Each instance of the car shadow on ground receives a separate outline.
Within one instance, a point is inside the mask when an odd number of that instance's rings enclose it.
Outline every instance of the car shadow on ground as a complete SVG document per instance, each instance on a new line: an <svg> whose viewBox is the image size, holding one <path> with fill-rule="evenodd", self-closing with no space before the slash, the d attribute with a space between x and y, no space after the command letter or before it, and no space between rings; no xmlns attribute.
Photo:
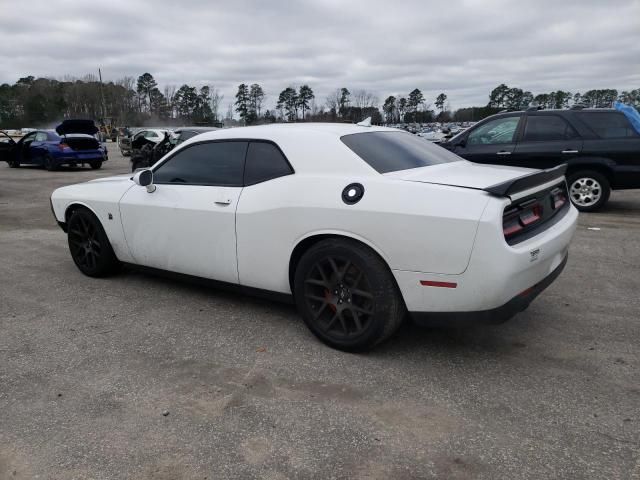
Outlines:
<svg viewBox="0 0 640 480"><path fill-rule="evenodd" d="M376 357L395 356L399 354L418 354L431 351L462 353L466 355L507 353L527 347L523 342L515 340L504 324L468 324L452 327L427 327L417 325L407 316L398 332L380 346L375 347L372 351L359 353L356 355L372 355ZM206 281L195 278L176 278L174 274L161 272L149 271L133 266L126 266L118 276L123 277L128 281L142 282L154 290L165 290L175 292L186 299L192 297L196 300L213 299L217 302L228 303L231 308L238 305L260 312L268 311L273 321L283 322L278 328L286 328L303 322L294 304L244 293L235 287L221 288L209 285ZM318 342L306 328L297 331L302 332L301 342ZM526 316L525 311L517 316ZM289 333L294 334L293 328Z"/></svg>

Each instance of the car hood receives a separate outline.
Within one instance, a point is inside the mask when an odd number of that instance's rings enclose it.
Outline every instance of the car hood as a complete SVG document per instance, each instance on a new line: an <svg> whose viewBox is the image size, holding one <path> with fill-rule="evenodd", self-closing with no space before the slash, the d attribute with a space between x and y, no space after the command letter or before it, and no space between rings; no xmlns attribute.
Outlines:
<svg viewBox="0 0 640 480"><path fill-rule="evenodd" d="M55 128L56 132L60 135L64 135L73 133L80 134L95 135L98 131L98 129L92 120L74 119L69 119L64 121Z"/></svg>
<svg viewBox="0 0 640 480"><path fill-rule="evenodd" d="M478 164L466 161L458 161L411 169L387 173L386 177L407 181L453 186L476 189L481 190L505 182L528 175L537 171L532 169L494 165L488 165Z"/></svg>

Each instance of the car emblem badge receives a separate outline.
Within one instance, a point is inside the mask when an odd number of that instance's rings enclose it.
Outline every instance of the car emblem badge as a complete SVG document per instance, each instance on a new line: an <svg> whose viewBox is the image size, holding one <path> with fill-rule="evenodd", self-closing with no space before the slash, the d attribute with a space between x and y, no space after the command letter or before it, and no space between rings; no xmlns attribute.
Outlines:
<svg viewBox="0 0 640 480"><path fill-rule="evenodd" d="M540 250L539 248L531 251L530 252L530 262L534 262L534 261L538 260Z"/></svg>

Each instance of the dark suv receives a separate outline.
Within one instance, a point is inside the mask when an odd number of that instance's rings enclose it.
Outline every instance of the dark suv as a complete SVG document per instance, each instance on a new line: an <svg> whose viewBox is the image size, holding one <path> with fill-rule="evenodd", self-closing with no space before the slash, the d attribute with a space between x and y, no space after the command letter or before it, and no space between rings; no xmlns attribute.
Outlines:
<svg viewBox="0 0 640 480"><path fill-rule="evenodd" d="M544 169L567 163L567 180L572 202L580 211L593 211L603 206L609 198L611 189L623 189L640 188L640 136L624 114L614 109L583 109L577 108L568 110L532 110L500 113L487 118L440 145L473 162Z"/></svg>

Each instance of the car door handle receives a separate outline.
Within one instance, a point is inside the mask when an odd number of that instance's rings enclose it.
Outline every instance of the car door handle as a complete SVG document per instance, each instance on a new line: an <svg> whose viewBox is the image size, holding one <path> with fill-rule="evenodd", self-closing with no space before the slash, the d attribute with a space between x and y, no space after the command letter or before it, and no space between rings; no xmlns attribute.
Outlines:
<svg viewBox="0 0 640 480"><path fill-rule="evenodd" d="M560 153L565 154L576 154L580 152L577 150L564 150Z"/></svg>
<svg viewBox="0 0 640 480"><path fill-rule="evenodd" d="M499 151L498 150L497 155L511 155L512 152L510 151Z"/></svg>
<svg viewBox="0 0 640 480"><path fill-rule="evenodd" d="M216 200L215 203L216 205L220 205L223 206L231 204L231 199L218 199L220 200Z"/></svg>

